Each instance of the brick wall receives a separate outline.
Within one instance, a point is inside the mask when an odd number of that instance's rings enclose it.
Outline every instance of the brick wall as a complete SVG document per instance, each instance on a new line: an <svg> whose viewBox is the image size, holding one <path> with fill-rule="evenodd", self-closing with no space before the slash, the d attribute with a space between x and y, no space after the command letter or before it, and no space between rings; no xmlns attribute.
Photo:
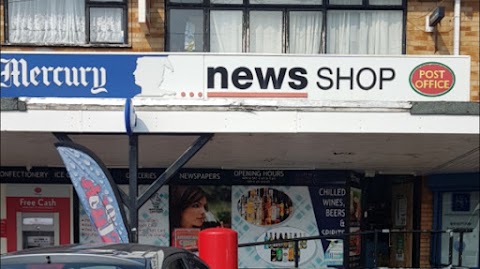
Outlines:
<svg viewBox="0 0 480 269"><path fill-rule="evenodd" d="M431 230L433 227L433 198L431 190L427 187L427 181L426 177L422 178L421 197L421 209L420 230ZM430 247L431 235L426 233L421 235L420 240L420 268L430 268Z"/></svg>
<svg viewBox="0 0 480 269"><path fill-rule="evenodd" d="M149 34L143 31L138 22L138 0L129 0L129 42L132 46L132 51L164 51L165 36L164 25L165 14L164 1L152 0L152 8L150 13L151 19L151 26Z"/></svg>
<svg viewBox="0 0 480 269"><path fill-rule="evenodd" d="M453 55L454 23L454 0L448 0L438 1L432 0L428 1L424 0L409 0L407 12L406 34L407 54L418 55ZM460 25L460 55L471 55L471 90L470 99L475 102L479 102L479 91L480 87L479 78L479 47L480 43L479 22L479 12L480 0L461 0ZM445 16L437 27L438 32L436 38L434 33L429 33L425 32L425 17L429 15L433 9L438 6L445 6Z"/></svg>

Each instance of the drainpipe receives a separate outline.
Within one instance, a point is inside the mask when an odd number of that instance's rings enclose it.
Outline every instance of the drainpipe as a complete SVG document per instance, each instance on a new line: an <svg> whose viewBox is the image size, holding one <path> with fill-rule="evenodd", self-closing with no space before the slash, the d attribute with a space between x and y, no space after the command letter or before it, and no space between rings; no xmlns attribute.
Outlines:
<svg viewBox="0 0 480 269"><path fill-rule="evenodd" d="M453 44L454 55L459 55L460 35L460 14L461 4L461 0L455 0L454 7L454 46Z"/></svg>

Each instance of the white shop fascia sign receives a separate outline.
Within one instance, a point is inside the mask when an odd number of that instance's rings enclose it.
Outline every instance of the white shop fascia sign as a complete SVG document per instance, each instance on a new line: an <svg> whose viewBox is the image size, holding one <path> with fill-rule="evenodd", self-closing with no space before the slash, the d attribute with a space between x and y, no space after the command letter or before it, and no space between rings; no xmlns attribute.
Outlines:
<svg viewBox="0 0 480 269"><path fill-rule="evenodd" d="M146 53L142 54L58 53L2 53L1 66L1 97L78 97L101 98L124 98L143 97L165 99L200 100L207 101L217 99L272 99L316 101L470 101L470 56L362 56L340 55L267 55L245 54L164 54Z"/></svg>

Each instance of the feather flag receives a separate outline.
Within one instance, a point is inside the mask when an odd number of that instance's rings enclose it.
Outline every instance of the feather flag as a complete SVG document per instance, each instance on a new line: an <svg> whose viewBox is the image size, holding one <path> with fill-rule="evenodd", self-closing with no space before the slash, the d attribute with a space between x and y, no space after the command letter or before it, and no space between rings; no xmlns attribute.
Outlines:
<svg viewBox="0 0 480 269"><path fill-rule="evenodd" d="M71 142L60 142L55 145L63 161L69 176L76 191L80 201L86 212L89 216L92 224L97 231L103 242L112 243L128 243L128 232L124 220L126 220L123 205L118 203L120 196L117 187L110 174L98 157L92 152L85 147Z"/></svg>

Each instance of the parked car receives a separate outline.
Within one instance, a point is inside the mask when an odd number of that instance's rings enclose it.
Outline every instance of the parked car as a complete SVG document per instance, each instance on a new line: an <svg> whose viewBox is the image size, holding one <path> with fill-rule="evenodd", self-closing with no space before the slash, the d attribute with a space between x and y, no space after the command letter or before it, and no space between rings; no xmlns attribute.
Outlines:
<svg viewBox="0 0 480 269"><path fill-rule="evenodd" d="M187 250L171 247L164 247L129 243L127 244L109 244L87 245L72 245L49 247L34 248L3 254L0 258L0 263L1 269L209 269L206 263L201 260L197 255Z"/></svg>

